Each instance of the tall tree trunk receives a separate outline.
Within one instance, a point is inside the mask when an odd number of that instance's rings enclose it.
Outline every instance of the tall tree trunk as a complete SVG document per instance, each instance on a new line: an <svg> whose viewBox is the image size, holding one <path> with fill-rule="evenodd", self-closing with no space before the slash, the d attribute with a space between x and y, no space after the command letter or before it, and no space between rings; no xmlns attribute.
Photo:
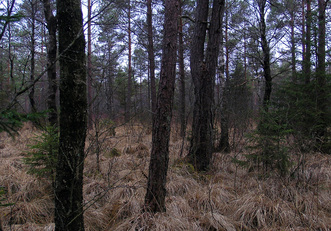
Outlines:
<svg viewBox="0 0 331 231"><path fill-rule="evenodd" d="M294 84L297 80L296 75L296 54L295 37L295 4L294 0L291 0L290 18L290 22L291 38L291 65L292 77L292 81Z"/></svg>
<svg viewBox="0 0 331 231"><path fill-rule="evenodd" d="M195 25L192 42L191 53L191 73L194 85L195 101L193 114L192 135L189 157L191 162L198 171L206 171L209 167L213 150L213 116L212 112L214 100L214 83L219 49L221 29L221 25L222 11L224 14L224 0L214 0L213 3L212 14L208 34L209 35L205 58L204 60L204 47L206 35L208 13L209 9L209 0L198 0L197 3Z"/></svg>
<svg viewBox="0 0 331 231"><path fill-rule="evenodd" d="M202 111L202 107L208 105L202 105L202 101L201 90L203 90L201 84L201 80L203 73L202 69L205 65L204 54L204 49L206 37L207 23L209 7L209 0L197 0L194 29L193 36L191 44L191 55L190 60L191 74L194 85L195 100L193 112L192 135L191 141L191 145L189 153L190 162L192 162L196 168L202 169L208 167L212 150L210 150L212 146L209 140L201 140L203 139L207 139L207 132L211 131L206 131L209 127L201 123L200 119ZM201 135L200 132L201 128L203 130Z"/></svg>
<svg viewBox="0 0 331 231"><path fill-rule="evenodd" d="M127 122L130 120L131 116L131 105L132 87L132 50L131 31L131 5L130 7L131 1L129 0L128 3L128 53L129 51L128 58L128 78L127 91L126 106L126 110L125 121Z"/></svg>
<svg viewBox="0 0 331 231"><path fill-rule="evenodd" d="M82 15L80 0L57 0L58 30L60 62L60 105L61 109L60 116L60 127L59 150L56 172L55 187L55 231L61 231L65 230L80 231L84 230L83 209L83 177L84 161L85 155L84 150L86 134L87 110L86 77L85 52L85 44Z"/></svg>
<svg viewBox="0 0 331 231"><path fill-rule="evenodd" d="M35 0L31 0L30 5L31 3L31 45L30 50L31 54L30 63L31 68L30 73L30 80L32 84L34 82L35 72L35 43L36 39L35 36L36 12L36 4ZM32 113L36 112L35 97L35 85L33 85L30 90L29 95L29 99Z"/></svg>
<svg viewBox="0 0 331 231"><path fill-rule="evenodd" d="M304 63L306 58L305 57L306 50L305 41L305 20L306 22L305 17L305 1L307 0L302 0L301 8L302 14L301 22L302 30L301 44L302 48L302 71L304 68Z"/></svg>
<svg viewBox="0 0 331 231"><path fill-rule="evenodd" d="M176 75L176 60L177 44L178 22L178 0L165 0L165 12L163 50L160 79L156 112L153 123L152 146L151 157L149 169L149 175L146 195L145 198L145 209L152 212L162 212L166 210L165 204L166 188L166 181L169 158L169 144L174 93L174 87Z"/></svg>
<svg viewBox="0 0 331 231"><path fill-rule="evenodd" d="M265 82L265 87L263 101L263 111L268 112L272 89L272 81L270 63L270 51L269 44L267 38L266 29L265 14L267 1L265 0L259 0L259 7L260 27L260 33L261 43L263 54L263 66Z"/></svg>
<svg viewBox="0 0 331 231"><path fill-rule="evenodd" d="M178 38L179 42L178 53L179 73L180 79L180 125L181 123L180 133L181 137L185 137L186 133L186 102L185 77L184 56L184 51L183 30L183 24L181 16L182 16L182 0L179 0L179 5L180 3L179 10L179 16L180 14L179 23L179 31Z"/></svg>
<svg viewBox="0 0 331 231"><path fill-rule="evenodd" d="M311 73L311 27L312 19L311 4L311 0L307 0L306 7L307 5L306 20L306 24L305 43L305 55L303 63L303 71L305 79L305 83L307 84L310 83Z"/></svg>
<svg viewBox="0 0 331 231"><path fill-rule="evenodd" d="M52 126L58 126L58 118L56 100L56 94L58 86L56 80L56 68L57 46L57 39L56 35L57 29L57 18L53 15L50 3L50 0L43 0L44 8L44 12L46 20L48 32L47 56L47 64L48 92L47 103L49 112L48 117L49 124Z"/></svg>
<svg viewBox="0 0 331 231"><path fill-rule="evenodd" d="M229 93L229 59L228 38L228 17L227 12L226 10L225 17L225 39L226 61L222 65L223 75L225 72L225 83L223 87L222 95L221 110L221 134L220 141L218 146L218 150L221 151L226 152L226 153L230 152L229 135L229 121L228 123L229 115L228 107ZM221 34L221 37L223 37L223 34ZM223 56L224 52L222 52ZM224 46L224 42L223 45L221 46Z"/></svg>
<svg viewBox="0 0 331 231"><path fill-rule="evenodd" d="M150 87L151 93L151 97L152 113L154 116L154 114L156 110L156 93L155 74L155 60L154 53L153 34L152 14L152 0L147 0L147 21L148 41L148 49L149 69L149 73L151 88Z"/></svg>
<svg viewBox="0 0 331 231"><path fill-rule="evenodd" d="M87 89L88 107L88 128L92 128L93 124L93 93L92 86L93 82L92 71L92 62L91 58L92 53L91 28L91 11L92 9L91 0L88 0L88 31L87 35L88 39L87 44L88 42L87 62L87 85L88 91Z"/></svg>
<svg viewBox="0 0 331 231"><path fill-rule="evenodd" d="M317 85L318 85L317 90L317 105L319 118L318 119L318 127L316 136L318 145L323 145L327 130L327 123L328 103L328 99L326 90L325 85L326 87L326 73L325 58L326 54L325 47L326 43L325 39L326 29L326 21L325 13L326 9L327 1L323 0L318 0L318 37L317 60L318 62L316 71Z"/></svg>

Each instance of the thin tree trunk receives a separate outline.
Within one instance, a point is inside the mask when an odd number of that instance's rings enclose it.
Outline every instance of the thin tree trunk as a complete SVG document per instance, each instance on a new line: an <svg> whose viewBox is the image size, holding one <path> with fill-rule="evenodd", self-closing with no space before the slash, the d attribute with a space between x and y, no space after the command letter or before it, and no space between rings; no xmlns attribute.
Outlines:
<svg viewBox="0 0 331 231"><path fill-rule="evenodd" d="M92 128L93 124L93 95L92 86L93 82L92 71L92 62L91 58L92 52L91 29L91 10L92 6L91 4L91 0L88 0L88 31L87 35L88 39L87 45L88 43L87 62L87 85L88 91L87 95L88 99L88 128Z"/></svg>
<svg viewBox="0 0 331 231"><path fill-rule="evenodd" d="M318 85L317 90L317 105L319 114L317 134L316 135L318 145L323 145L325 138L327 130L327 123L328 103L328 99L326 90L325 85L326 87L326 71L325 58L326 54L325 47L326 43L325 39L326 29L326 19L325 14L327 2L324 0L318 0L318 44L317 61L318 63L316 71L317 85Z"/></svg>
<svg viewBox="0 0 331 231"><path fill-rule="evenodd" d="M163 51L160 79L157 103L156 113L154 117L153 126L151 160L150 160L148 184L145 199L145 209L154 213L157 212L164 212L166 209L165 205L166 187L166 181L169 158L169 144L171 125L172 112L174 93L174 89L176 74L176 60L178 24L178 0L165 0L165 9Z"/></svg>
<svg viewBox="0 0 331 231"><path fill-rule="evenodd" d="M130 120L131 116L131 105L132 87L132 50L131 31L131 5L130 7L131 1L129 0L128 5L128 53L128 82L127 89L126 110L125 121L127 122Z"/></svg>
<svg viewBox="0 0 331 231"><path fill-rule="evenodd" d="M35 72L35 28L36 18L35 20L36 12L36 2L33 0L31 0L30 5L31 3L31 45L30 50L31 54L30 63L31 68L30 73L30 79L31 83L34 82ZM32 113L36 112L35 97L35 85L33 85L30 90L29 95L29 99Z"/></svg>
<svg viewBox="0 0 331 231"><path fill-rule="evenodd" d="M303 71L305 78L305 83L308 84L310 83L311 73L311 23L312 19L311 4L311 0L307 0L307 5L306 20L305 47L305 58L303 62Z"/></svg>
<svg viewBox="0 0 331 231"><path fill-rule="evenodd" d="M12 2L9 2L9 0L7 0L7 13L6 17L9 18L10 18L13 12L13 11L15 4L15 0L12 0ZM0 40L1 42L2 38L6 31L7 27L8 26L9 26L11 21L9 20L3 20L5 21L2 26L0 34Z"/></svg>
<svg viewBox="0 0 331 231"><path fill-rule="evenodd" d="M221 134L220 141L218 146L218 150L226 153L230 152L229 135L229 125L228 121L229 117L228 107L229 93L229 59L228 38L228 17L227 12L226 10L225 17L225 41L223 44L223 47L225 42L226 57L226 63L222 64L223 75L225 72L225 83L223 87L222 95L221 110ZM223 37L223 35L220 36Z"/></svg>
<svg viewBox="0 0 331 231"><path fill-rule="evenodd" d="M58 118L56 100L56 94L58 86L56 80L56 68L57 46L57 39L56 35L57 29L57 19L53 14L51 9L50 0L43 0L44 8L44 12L47 24L48 34L47 55L47 59L48 63L47 64L48 92L47 103L49 112L48 117L49 124L52 126L58 126Z"/></svg>
<svg viewBox="0 0 331 231"><path fill-rule="evenodd" d="M59 151L56 170L55 189L55 231L84 231L83 206L83 174L85 153L84 152L87 122L87 104L86 81L85 48L85 44L81 6L80 0L57 0L57 7L59 39L60 69L60 104L61 108L60 117L60 128Z"/></svg>
<svg viewBox="0 0 331 231"><path fill-rule="evenodd" d="M291 63L292 77L292 81L294 84L297 80L296 75L296 54L295 37L295 11L294 13L295 6L295 2L292 0L291 1L291 9L290 15L291 19L290 20L291 38Z"/></svg>
<svg viewBox="0 0 331 231"><path fill-rule="evenodd" d="M152 114L154 115L156 108L156 93L155 74L155 59L154 52L153 33L152 14L152 0L147 0L147 20L148 40L148 49L149 69L149 73L150 81L151 87L150 85L151 94Z"/></svg>
<svg viewBox="0 0 331 231"><path fill-rule="evenodd" d="M108 73L108 84L106 88L108 92L107 93L107 108L111 119L114 115L114 102L114 93L113 89L114 85L113 75L111 61L112 57L111 56L111 41L108 41L107 45L108 59L108 64L106 68L106 73Z"/></svg>
<svg viewBox="0 0 331 231"><path fill-rule="evenodd" d="M180 79L180 125L181 123L180 133L181 137L185 137L186 133L186 102L185 77L184 56L184 51L183 30L183 24L181 16L182 16L182 0L179 0L179 5L180 3L179 10L179 16L180 14L179 23L179 31L178 38L179 42L178 53L179 73Z"/></svg>
<svg viewBox="0 0 331 231"><path fill-rule="evenodd" d="M305 43L305 0L302 0L301 9L302 7L302 18L301 22L302 30L302 35L301 40L302 46L301 44L302 48L302 69L304 69L304 64L306 57L305 59L305 55L306 51L305 53L306 48Z"/></svg>

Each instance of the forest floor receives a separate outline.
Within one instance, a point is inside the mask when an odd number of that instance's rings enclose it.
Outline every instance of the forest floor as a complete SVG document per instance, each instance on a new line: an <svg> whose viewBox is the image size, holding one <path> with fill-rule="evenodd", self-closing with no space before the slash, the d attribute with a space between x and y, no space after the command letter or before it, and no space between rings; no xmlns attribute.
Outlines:
<svg viewBox="0 0 331 231"><path fill-rule="evenodd" d="M101 230L190 230L194 231L205 230L331 230L331 155L324 155L317 153L306 154L304 164L293 177L281 177L275 173L266 176L256 171L249 172L232 161L233 157L242 157L244 153L234 152L227 154L215 153L211 170L205 173L197 173L190 164L185 163L180 156L181 150L186 154L188 142L181 139L176 129L173 129L170 145L170 159L168 175L166 204L167 212L154 215L142 211L146 189L151 141L151 130L148 126L136 125L117 127L115 137L113 132L99 131L100 136L99 157L100 161L98 170L96 153L98 149L95 140L95 130L91 131L88 137L87 147L88 153L85 163L84 181L85 221L86 230L94 231ZM27 167L21 160L29 150L29 144L33 144L33 137L41 133L27 124L14 140L6 134L0 134L0 185L5 193L0 196L0 219L3 230L54 230L53 217L54 209L52 187L50 181L27 174Z"/></svg>

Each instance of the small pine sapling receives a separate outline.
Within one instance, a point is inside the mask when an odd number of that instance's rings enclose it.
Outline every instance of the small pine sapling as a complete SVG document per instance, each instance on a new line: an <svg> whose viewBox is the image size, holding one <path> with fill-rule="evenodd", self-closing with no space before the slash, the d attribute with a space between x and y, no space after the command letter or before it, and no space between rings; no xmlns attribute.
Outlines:
<svg viewBox="0 0 331 231"><path fill-rule="evenodd" d="M59 137L58 133L57 128L51 127L46 127L45 131L40 135L38 135L34 138L35 144L30 146L30 151L26 155L22 161L28 166L28 173L31 174L38 176L36 177L51 179L52 182L54 182L55 172L55 168L57 159L59 144Z"/></svg>

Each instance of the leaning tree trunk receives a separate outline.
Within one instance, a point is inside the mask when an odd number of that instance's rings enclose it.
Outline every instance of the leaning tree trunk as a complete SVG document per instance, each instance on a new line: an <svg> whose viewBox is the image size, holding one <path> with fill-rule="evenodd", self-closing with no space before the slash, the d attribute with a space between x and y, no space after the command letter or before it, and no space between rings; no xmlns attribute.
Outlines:
<svg viewBox="0 0 331 231"><path fill-rule="evenodd" d="M174 88L176 73L176 57L177 43L178 21L178 0L165 0L164 38L163 41L163 52L161 68L161 72L156 110L153 123L152 146L151 157L149 169L149 175L146 195L145 198L145 209L154 213L157 212L162 212L166 210L165 204L166 188L166 181L169 158L169 143L171 126L172 110L174 94Z"/></svg>
<svg viewBox="0 0 331 231"><path fill-rule="evenodd" d="M56 100L56 92L58 87L56 81L56 69L57 47L57 39L56 35L57 27L57 22L56 18L53 14L51 9L50 0L43 0L44 8L44 12L47 24L48 34L47 55L47 59L48 65L47 63L48 92L47 103L49 112L48 117L49 124L52 126L58 126L58 118Z"/></svg>
<svg viewBox="0 0 331 231"><path fill-rule="evenodd" d="M61 231L65 230L80 231L84 230L83 209L83 179L84 159L85 155L84 150L86 134L87 111L86 78L85 55L85 45L81 7L81 0L57 0L58 29L59 33L60 76L60 105L61 109L60 116L60 131L58 160L56 169L55 190L55 230Z"/></svg>
<svg viewBox="0 0 331 231"><path fill-rule="evenodd" d="M213 114L212 114L214 99L214 84L220 40L221 28L221 21L224 11L224 0L214 0L211 19L209 29L209 37L207 46L205 60L204 57L204 46L206 35L209 4L209 0L201 0L197 2L196 20L192 42L191 53L191 72L194 85L195 101L193 114L192 135L189 157L190 161L198 171L206 171L209 167L213 150Z"/></svg>

